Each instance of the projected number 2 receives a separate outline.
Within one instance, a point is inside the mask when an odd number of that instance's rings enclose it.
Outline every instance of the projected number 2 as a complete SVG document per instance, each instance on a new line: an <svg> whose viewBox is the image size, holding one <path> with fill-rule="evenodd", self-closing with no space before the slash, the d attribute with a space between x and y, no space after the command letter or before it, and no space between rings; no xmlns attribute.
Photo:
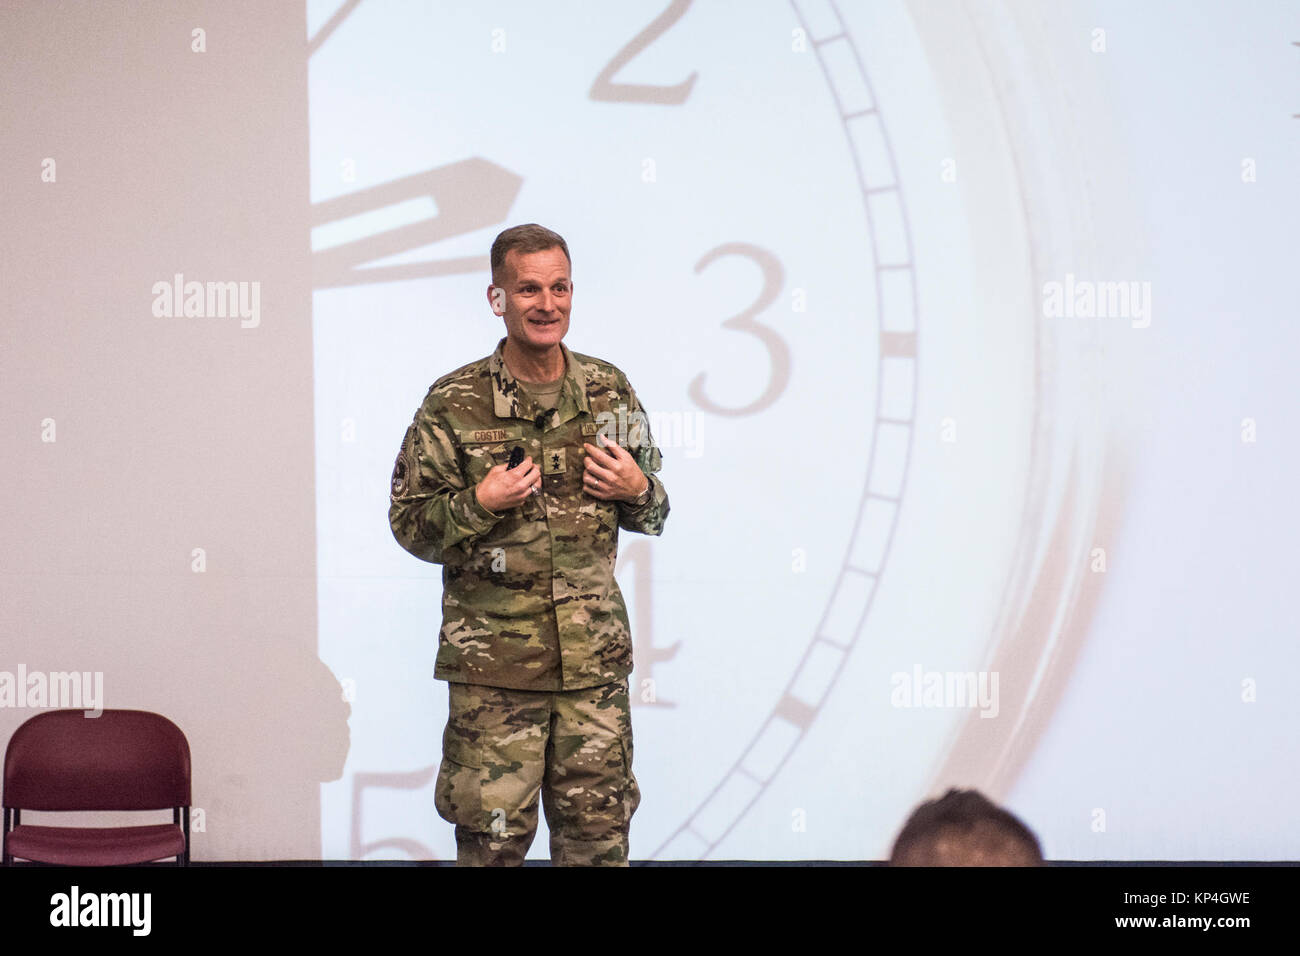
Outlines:
<svg viewBox="0 0 1300 956"><path fill-rule="evenodd" d="M681 105L686 101L699 74L693 71L687 79L673 86L616 83L612 81L614 75L663 34L684 15L691 5L691 0L674 0L664 11L622 48L597 76L588 95L594 101L632 103L653 103L667 105Z"/></svg>

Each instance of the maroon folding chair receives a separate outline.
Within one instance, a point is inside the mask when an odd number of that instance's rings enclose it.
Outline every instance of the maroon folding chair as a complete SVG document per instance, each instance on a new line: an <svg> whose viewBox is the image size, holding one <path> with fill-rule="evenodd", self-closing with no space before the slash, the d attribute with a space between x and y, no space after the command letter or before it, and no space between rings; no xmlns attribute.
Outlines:
<svg viewBox="0 0 1300 956"><path fill-rule="evenodd" d="M3 777L3 864L9 866L16 859L64 865L101 866L145 863L175 856L177 865L188 866L190 847L191 763L188 741L178 726L159 714L136 710L105 710L97 717L87 717L82 709L44 712L20 725L6 747ZM173 824L108 827L53 827L21 824L21 811L137 811L169 809L173 811Z"/></svg>

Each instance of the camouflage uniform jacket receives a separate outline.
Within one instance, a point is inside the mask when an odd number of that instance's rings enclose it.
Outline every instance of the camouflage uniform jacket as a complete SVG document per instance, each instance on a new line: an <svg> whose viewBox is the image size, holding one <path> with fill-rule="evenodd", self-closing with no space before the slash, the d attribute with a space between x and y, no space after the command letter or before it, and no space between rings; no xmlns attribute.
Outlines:
<svg viewBox="0 0 1300 956"><path fill-rule="evenodd" d="M632 646L626 605L614 577L618 529L659 536L670 510L666 490L655 474L662 463L640 403L623 373L610 363L571 351L561 343L567 369L556 412L538 426L543 410L518 384L503 361L504 337L491 356L464 366L435 381L407 431L393 473L389 517L397 543L418 558L443 565L442 623L434 676L438 679L522 690L553 691L599 686L631 674ZM653 493L643 506L597 499L583 491L585 441L598 446L598 431L630 452L648 478ZM474 488L494 464L506 462L519 444L542 471L542 494L498 515L480 504Z"/></svg>

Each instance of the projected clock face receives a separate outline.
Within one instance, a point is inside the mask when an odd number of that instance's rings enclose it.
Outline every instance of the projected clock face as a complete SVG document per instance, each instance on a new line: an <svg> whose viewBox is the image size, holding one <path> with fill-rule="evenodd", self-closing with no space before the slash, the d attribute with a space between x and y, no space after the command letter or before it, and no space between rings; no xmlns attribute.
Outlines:
<svg viewBox="0 0 1300 956"><path fill-rule="evenodd" d="M732 6L677 2L601 6L346 4L314 34L311 74L318 418L321 531L322 655L338 673L352 673L347 625L327 609L347 603L347 575L425 573L435 594L437 568L415 567L372 522L377 511L338 491L337 468L359 473L342 484L385 491L395 443L432 378L489 352L504 331L484 303L488 244L501 227L536 220L565 234L575 259L570 348L619 364L652 414L673 511L662 539L620 538L619 578L634 618L637 777L658 795L637 816L638 856L669 858L821 856L790 823L792 811L826 819L855 792L871 789L890 821L857 831L842 857L876 856L895 811L913 802L965 712L901 714L891 708L889 674L914 667L976 667L988 638L988 600L1006 566L1009 496L957 489L956 469L970 448L942 437L987 413L1016 417L1031 367L1024 355L938 352L934 406L919 421L921 272L903 167L892 144L901 130L912 141L943 122L914 108L893 113L872 83L864 30L906 27L901 11L854 11L851 23L831 5L747 4L741 25ZM435 602L387 608L389 631L421 637L394 667L432 659ZM353 771L411 771L428 764L427 753L397 743L353 747ZM942 153L917 172L929 229L960 229L959 204L938 202ZM354 416L368 446L364 465L332 448L334 422ZM946 244L937 279L969 278L968 250L958 241ZM1023 469L1025 434L1002 434L1006 481ZM397 846L401 824L357 819L349 825ZM830 749L840 755L841 767L782 769ZM918 420L930 467L916 492ZM890 66L892 82L924 68L916 56ZM961 288L929 296L938 307L959 309ZM376 398L365 396L366 370L384 369ZM439 850L405 840L415 856ZM935 588L946 574L961 585Z"/></svg>

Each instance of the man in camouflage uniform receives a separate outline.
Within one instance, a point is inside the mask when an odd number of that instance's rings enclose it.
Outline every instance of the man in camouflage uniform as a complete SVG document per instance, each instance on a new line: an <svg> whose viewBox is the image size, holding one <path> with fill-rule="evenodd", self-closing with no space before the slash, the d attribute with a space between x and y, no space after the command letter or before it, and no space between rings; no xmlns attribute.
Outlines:
<svg viewBox="0 0 1300 956"><path fill-rule="evenodd" d="M641 797L633 774L628 678L633 666L630 628L624 600L614 577L618 530L660 535L670 507L663 484L655 475L662 463L636 394L618 367L564 347L572 290L568 249L560 235L532 224L508 229L493 242L488 299L507 331L492 355L444 375L433 384L406 434L393 473L389 523L398 542L415 557L443 565L443 617L434 677L449 681L449 709L435 799L439 815L455 825L459 865L521 865L535 834L539 791L550 830L554 865L627 865L629 823ZM524 454L516 468L506 467L516 447Z"/></svg>

